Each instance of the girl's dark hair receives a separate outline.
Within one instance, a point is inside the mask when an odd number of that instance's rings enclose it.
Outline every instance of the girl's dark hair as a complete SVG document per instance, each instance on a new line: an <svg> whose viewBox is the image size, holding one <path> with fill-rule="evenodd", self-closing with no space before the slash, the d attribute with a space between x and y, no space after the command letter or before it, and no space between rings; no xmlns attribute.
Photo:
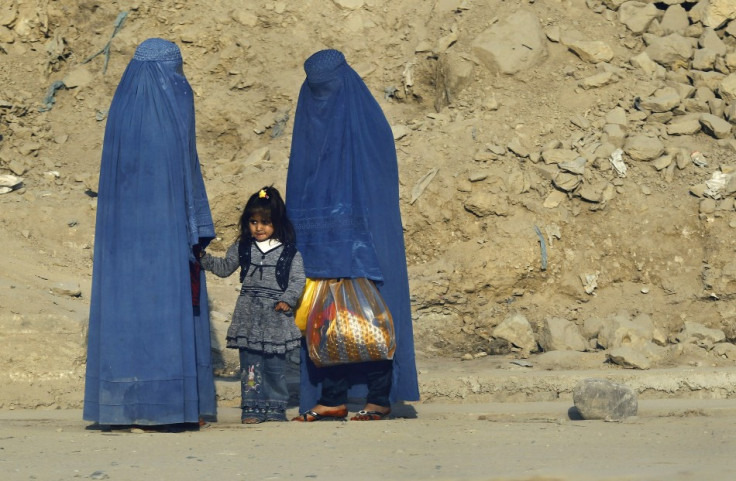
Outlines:
<svg viewBox="0 0 736 481"><path fill-rule="evenodd" d="M287 217L285 205L281 196L278 190L272 186L264 187L252 195L251 195L246 204L239 222L240 234L240 239L245 240L251 238L249 227L249 222L252 217L256 215L260 216L264 219L270 221L274 229L273 237L284 244L295 242L295 232L293 226Z"/></svg>

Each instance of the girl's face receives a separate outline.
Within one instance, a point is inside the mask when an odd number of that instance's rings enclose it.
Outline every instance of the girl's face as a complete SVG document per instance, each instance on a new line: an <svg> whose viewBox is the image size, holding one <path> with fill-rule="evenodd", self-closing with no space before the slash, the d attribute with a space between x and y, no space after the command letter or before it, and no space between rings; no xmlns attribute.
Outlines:
<svg viewBox="0 0 736 481"><path fill-rule="evenodd" d="M271 238L274 232L274 229L270 219L265 219L260 215L256 214L251 217L248 223L251 236L257 241L261 242Z"/></svg>

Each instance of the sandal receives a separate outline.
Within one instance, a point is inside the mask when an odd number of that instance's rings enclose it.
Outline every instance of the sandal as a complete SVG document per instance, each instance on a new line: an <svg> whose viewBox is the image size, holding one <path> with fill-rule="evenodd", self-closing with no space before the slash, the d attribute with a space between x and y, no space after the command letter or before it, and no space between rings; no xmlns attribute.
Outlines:
<svg viewBox="0 0 736 481"><path fill-rule="evenodd" d="M386 412L360 410L362 411L357 412L355 416L351 417L351 421L371 421L382 420L387 419L391 412L390 410Z"/></svg>
<svg viewBox="0 0 736 481"><path fill-rule="evenodd" d="M242 408L241 417L241 424L260 424L266 420L266 409L258 407L247 406Z"/></svg>
<svg viewBox="0 0 736 481"><path fill-rule="evenodd" d="M312 410L309 410L299 414L299 416L293 418L292 421L305 422L311 422L325 420L344 421L346 418L348 413L347 408L340 408L342 409L337 409L326 411L322 413L318 413Z"/></svg>

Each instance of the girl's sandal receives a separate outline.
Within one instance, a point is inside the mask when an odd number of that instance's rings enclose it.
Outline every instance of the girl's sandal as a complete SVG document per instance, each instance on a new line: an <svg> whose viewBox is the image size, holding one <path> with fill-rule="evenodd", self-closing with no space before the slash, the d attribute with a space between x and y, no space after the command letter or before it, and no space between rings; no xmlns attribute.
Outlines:
<svg viewBox="0 0 736 481"><path fill-rule="evenodd" d="M382 420L387 419L390 414L390 410L386 412L372 411L360 410L362 411L357 412L355 416L351 417L351 421L371 421Z"/></svg>
<svg viewBox="0 0 736 481"><path fill-rule="evenodd" d="M264 422L264 419L255 417L246 417L241 420L241 424L258 424Z"/></svg>

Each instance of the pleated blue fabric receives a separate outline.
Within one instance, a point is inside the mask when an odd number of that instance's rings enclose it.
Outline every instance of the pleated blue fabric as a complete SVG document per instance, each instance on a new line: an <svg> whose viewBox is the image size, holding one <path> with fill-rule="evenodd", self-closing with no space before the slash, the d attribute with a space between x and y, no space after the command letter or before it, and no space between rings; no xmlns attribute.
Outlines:
<svg viewBox="0 0 736 481"><path fill-rule="evenodd" d="M419 396L415 360L407 268L399 202L397 157L392 131L381 108L359 75L349 66L341 52L333 49L316 52L304 63L306 78L300 90L295 117L286 191L287 212L296 230L298 248L303 257L307 277L320 278L366 277L375 281L393 316L397 338L391 397L392 402L417 400ZM302 351L300 409L304 411L313 407L320 395L320 372ZM360 365L355 365L350 396L364 396L366 391Z"/></svg>
<svg viewBox="0 0 736 481"><path fill-rule="evenodd" d="M107 425L154 425L197 422L200 417L212 418L217 415L210 349L210 330L205 273L194 270L194 246L205 246L214 236L214 229L196 148L193 92L182 71L182 58L178 47L169 41L153 38L140 43L121 79L110 106L102 152L97 210L83 418Z"/></svg>

